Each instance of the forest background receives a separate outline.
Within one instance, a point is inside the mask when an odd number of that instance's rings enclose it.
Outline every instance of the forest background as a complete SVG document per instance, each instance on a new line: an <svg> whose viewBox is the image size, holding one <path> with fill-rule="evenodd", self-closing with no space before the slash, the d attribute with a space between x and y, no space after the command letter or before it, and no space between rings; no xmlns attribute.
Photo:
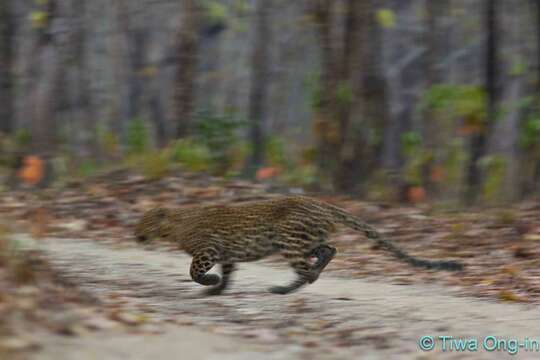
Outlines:
<svg viewBox="0 0 540 360"><path fill-rule="evenodd" d="M380 0L304 0L300 1L262 0L130 0L0 0L0 119L3 172L10 187L21 182L43 186L62 178L84 177L119 164L136 168L149 178L161 178L176 168L228 177L243 176L317 190L340 192L376 200L423 201L427 199L463 204L512 202L537 193L540 181L540 2L532 0Z"/></svg>

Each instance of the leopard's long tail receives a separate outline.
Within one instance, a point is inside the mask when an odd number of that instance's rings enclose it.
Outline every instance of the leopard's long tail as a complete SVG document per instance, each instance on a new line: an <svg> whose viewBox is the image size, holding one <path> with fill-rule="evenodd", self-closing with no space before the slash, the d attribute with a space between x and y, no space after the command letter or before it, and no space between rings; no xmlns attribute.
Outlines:
<svg viewBox="0 0 540 360"><path fill-rule="evenodd" d="M432 261L415 257L410 255L390 241L390 240L382 238L380 234L371 225L367 224L345 211L335 206L321 202L317 204L324 207L328 211L329 211L336 221L355 230L362 232L371 240L375 241L380 247L388 251L401 260L406 262L415 267L421 267L429 269L445 270L450 271L458 271L463 270L464 267L462 263L454 261Z"/></svg>

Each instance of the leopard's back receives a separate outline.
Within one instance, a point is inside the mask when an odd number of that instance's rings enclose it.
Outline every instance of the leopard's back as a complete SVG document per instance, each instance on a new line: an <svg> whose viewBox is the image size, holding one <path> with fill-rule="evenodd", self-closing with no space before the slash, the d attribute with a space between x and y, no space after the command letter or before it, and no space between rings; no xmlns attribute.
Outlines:
<svg viewBox="0 0 540 360"><path fill-rule="evenodd" d="M183 211L182 220L178 222L175 235L185 251L192 254L206 247L215 248L222 256L222 261L240 262L258 260L286 248L290 252L289 257L306 252L324 242L330 233L335 230L335 224L318 209L301 198L290 197L229 206L209 206L198 208L187 214Z"/></svg>

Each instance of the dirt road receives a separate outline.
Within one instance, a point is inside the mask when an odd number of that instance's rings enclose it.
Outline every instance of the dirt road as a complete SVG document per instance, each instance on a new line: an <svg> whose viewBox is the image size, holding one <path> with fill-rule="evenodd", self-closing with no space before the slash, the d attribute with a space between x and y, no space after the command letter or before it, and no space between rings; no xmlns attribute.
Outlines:
<svg viewBox="0 0 540 360"><path fill-rule="evenodd" d="M284 266L280 268L264 263L241 264L231 287L225 295L217 297L203 297L201 286L190 281L188 272L190 259L181 253L162 250L147 250L134 244L120 245L106 244L88 240L58 239L40 240L37 244L28 238L20 237L24 244L41 248L62 276L105 304L121 300L124 305L156 321L160 334L129 333L112 330L97 332L78 337L53 336L43 341L44 348L35 355L36 359L342 359L377 359L486 358L510 358L508 347L494 344L493 339L509 338L518 340L523 345L512 358L539 358L540 352L527 351L525 341L540 338L540 312L536 305L508 304L457 296L450 289L425 285L390 285L354 279L334 278L324 273L316 283L286 297L265 292L268 286L285 283L295 275ZM471 350L442 352L443 342L438 336L452 336L456 339L473 339L467 343ZM435 336L435 350L426 352L419 349L418 341L424 335ZM493 336L486 344L490 350L498 346L499 351L489 351L482 345L486 336ZM180 324L166 324L171 319L181 319ZM457 343L447 340L447 349ZM474 338L479 346L474 352Z"/></svg>

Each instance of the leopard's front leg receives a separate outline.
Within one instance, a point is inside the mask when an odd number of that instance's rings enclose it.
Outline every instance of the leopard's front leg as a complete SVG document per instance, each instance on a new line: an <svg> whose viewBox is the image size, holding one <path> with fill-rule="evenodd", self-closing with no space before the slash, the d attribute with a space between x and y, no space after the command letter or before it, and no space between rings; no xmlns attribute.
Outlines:
<svg viewBox="0 0 540 360"><path fill-rule="evenodd" d="M224 263L226 264L221 264L222 276L221 282L217 285L211 288L206 291L206 295L219 295L225 290L229 283L231 273L235 270L235 266L234 263Z"/></svg>
<svg viewBox="0 0 540 360"><path fill-rule="evenodd" d="M190 270L190 274L193 281L206 286L215 285L219 284L221 279L218 275L214 274L206 274L215 264L218 260L218 254L216 250L211 248L207 248L198 251L194 254L191 265Z"/></svg>

